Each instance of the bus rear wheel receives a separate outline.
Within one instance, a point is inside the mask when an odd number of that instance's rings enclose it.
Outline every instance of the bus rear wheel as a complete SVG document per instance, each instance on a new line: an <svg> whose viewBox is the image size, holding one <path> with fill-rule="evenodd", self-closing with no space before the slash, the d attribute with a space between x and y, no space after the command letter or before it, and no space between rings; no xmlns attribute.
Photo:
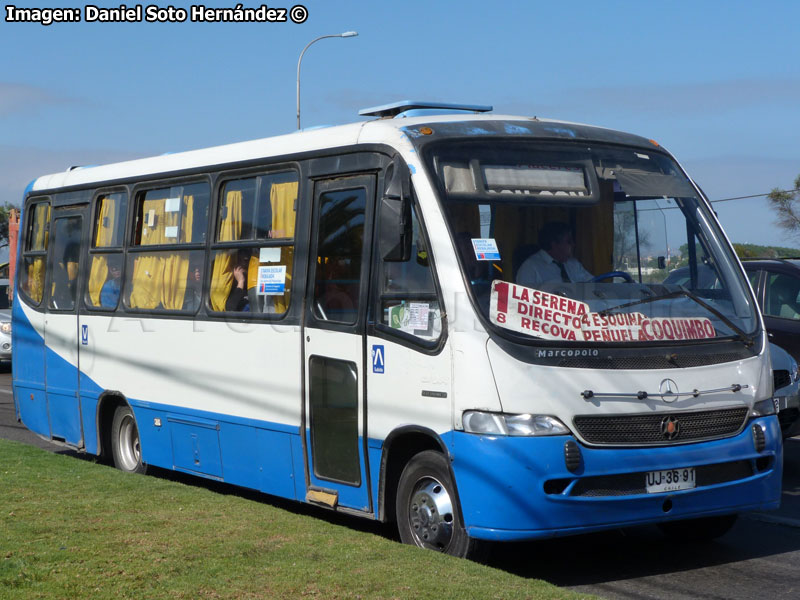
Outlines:
<svg viewBox="0 0 800 600"><path fill-rule="evenodd" d="M138 473L145 473L146 467L141 458L141 447L138 429L132 410L127 406L118 406L115 411L112 423L111 440L112 454L115 467L125 472Z"/></svg>
<svg viewBox="0 0 800 600"><path fill-rule="evenodd" d="M445 455L435 451L424 451L413 457L405 467L398 483L396 503L396 516L401 542L463 558L476 558L478 551L478 542L468 536L461 520L460 512L456 504L455 490Z"/></svg>

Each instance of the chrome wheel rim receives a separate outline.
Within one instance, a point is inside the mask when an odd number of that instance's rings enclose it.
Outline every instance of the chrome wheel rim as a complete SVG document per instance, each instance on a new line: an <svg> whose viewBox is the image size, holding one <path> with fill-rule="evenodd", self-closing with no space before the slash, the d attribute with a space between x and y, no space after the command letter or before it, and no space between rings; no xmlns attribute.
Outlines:
<svg viewBox="0 0 800 600"><path fill-rule="evenodd" d="M141 456L138 430L134 419L132 415L125 415L120 423L118 447L120 460L124 469L130 471L135 471L139 464Z"/></svg>
<svg viewBox="0 0 800 600"><path fill-rule="evenodd" d="M414 488L409 501L408 516L411 531L417 546L442 552L446 551L452 539L454 518L452 501L445 487L437 479L426 477L419 480Z"/></svg>

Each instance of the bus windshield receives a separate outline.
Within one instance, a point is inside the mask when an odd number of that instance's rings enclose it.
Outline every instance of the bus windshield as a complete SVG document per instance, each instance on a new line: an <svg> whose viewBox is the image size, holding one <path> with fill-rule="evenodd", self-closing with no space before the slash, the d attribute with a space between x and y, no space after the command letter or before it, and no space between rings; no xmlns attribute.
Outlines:
<svg viewBox="0 0 800 600"><path fill-rule="evenodd" d="M758 320L741 270L712 215L676 162L658 149L568 143L483 140L474 142L458 140L432 145L426 152L428 165L435 178L462 269L477 307L497 330L521 340L554 340L584 344L679 343L737 337L747 341L757 330Z"/></svg>

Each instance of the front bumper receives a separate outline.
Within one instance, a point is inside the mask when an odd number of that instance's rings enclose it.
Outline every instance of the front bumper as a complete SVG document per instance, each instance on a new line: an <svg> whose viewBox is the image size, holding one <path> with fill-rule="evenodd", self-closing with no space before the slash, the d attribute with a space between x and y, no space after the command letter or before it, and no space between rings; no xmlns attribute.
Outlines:
<svg viewBox="0 0 800 600"><path fill-rule="evenodd" d="M452 439L452 465L466 529L471 537L493 540L518 540L544 538L654 522L777 508L780 503L782 471L782 437L777 417L771 416L754 419L734 438L667 447L601 448L584 446L572 436L530 438L491 436L454 432ZM697 473L697 487L689 490L648 494L644 488L645 473L651 471L694 467ZM569 441L577 443L581 453L581 462L575 471L567 470L563 446ZM763 429L766 446L757 452L752 429L754 423Z"/></svg>

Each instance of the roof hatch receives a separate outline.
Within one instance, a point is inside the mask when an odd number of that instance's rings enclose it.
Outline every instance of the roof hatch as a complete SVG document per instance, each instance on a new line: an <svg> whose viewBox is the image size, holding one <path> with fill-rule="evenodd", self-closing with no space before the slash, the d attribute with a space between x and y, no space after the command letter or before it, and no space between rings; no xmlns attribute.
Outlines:
<svg viewBox="0 0 800 600"><path fill-rule="evenodd" d="M405 100L388 104L359 110L359 116L372 116L382 118L398 118L439 114L458 114L467 112L478 113L493 111L493 107L488 105L474 105L419 101Z"/></svg>

